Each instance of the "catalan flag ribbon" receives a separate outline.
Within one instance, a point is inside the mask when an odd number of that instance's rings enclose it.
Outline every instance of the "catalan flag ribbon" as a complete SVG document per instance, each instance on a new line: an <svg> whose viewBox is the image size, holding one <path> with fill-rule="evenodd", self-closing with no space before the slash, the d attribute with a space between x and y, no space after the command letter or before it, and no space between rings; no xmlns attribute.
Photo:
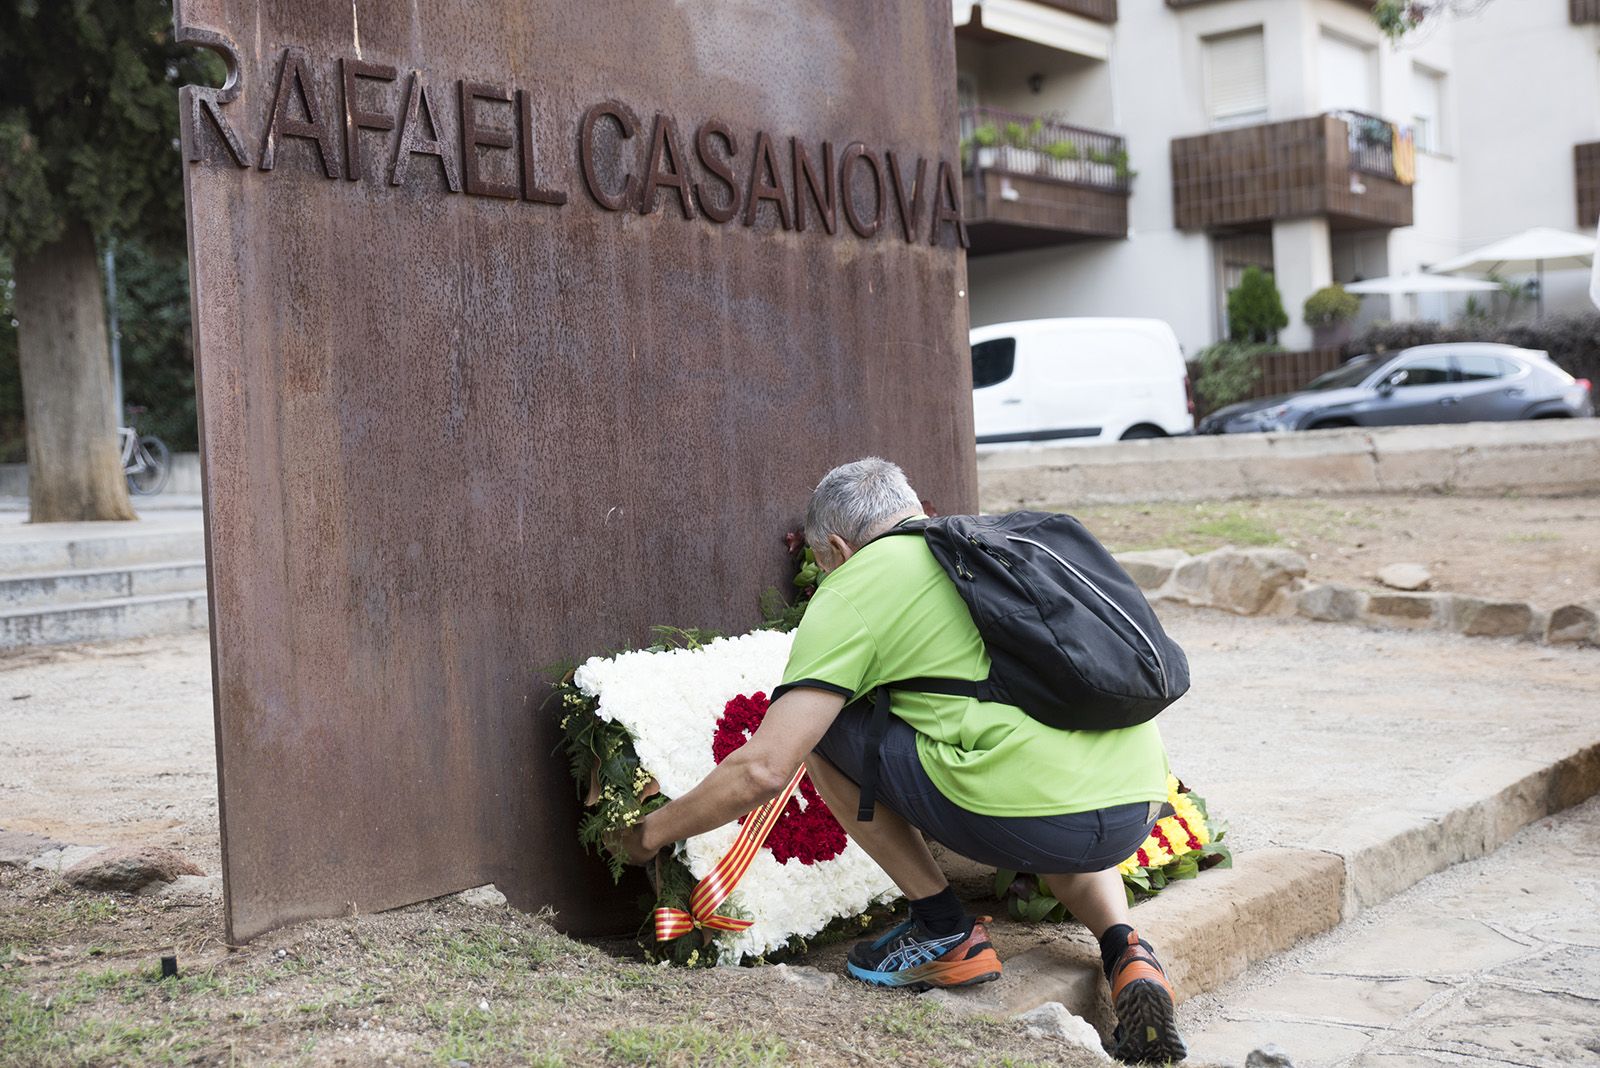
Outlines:
<svg viewBox="0 0 1600 1068"><path fill-rule="evenodd" d="M717 911L737 886L775 825L806 772L806 766L802 763L783 790L778 795L753 811L745 820L731 849L697 885L691 895L688 911L669 907L656 908L652 914L657 941L670 941L697 929L738 932L749 928L754 921L719 915Z"/></svg>

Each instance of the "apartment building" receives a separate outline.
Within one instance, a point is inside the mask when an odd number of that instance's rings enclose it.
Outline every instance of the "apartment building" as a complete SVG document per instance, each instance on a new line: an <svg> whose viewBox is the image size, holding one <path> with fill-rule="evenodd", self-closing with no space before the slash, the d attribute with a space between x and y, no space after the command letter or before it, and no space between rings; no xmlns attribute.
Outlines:
<svg viewBox="0 0 1600 1068"><path fill-rule="evenodd" d="M1382 38L1366 0L954 0L973 324L1056 315L1145 315L1169 321L1190 353L1225 334L1225 294L1249 265L1272 269L1293 322L1282 338L1286 347L1310 347L1311 335L1298 316L1305 297L1328 283L1412 272L1533 225L1593 231L1600 216L1600 0L1492 0L1474 15L1440 18L1396 45ZM1459 311L1462 297L1367 298L1363 316L1447 318ZM1588 307L1583 272L1555 272L1545 279L1549 312Z"/></svg>

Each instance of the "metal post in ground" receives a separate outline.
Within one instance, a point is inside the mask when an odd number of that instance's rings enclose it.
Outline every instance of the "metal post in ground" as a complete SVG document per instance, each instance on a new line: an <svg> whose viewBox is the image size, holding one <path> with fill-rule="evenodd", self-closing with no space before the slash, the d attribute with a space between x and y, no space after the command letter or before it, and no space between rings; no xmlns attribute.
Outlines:
<svg viewBox="0 0 1600 1068"><path fill-rule="evenodd" d="M116 421L118 428L126 424L124 403L119 321L116 294L116 277L114 241L108 241L105 257L106 296L109 318L110 355L112 366Z"/></svg>

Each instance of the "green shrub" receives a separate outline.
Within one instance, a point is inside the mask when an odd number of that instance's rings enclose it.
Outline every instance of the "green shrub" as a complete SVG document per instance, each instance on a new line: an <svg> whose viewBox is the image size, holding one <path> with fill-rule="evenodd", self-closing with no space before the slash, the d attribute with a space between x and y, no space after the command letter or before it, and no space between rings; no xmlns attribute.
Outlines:
<svg viewBox="0 0 1600 1068"><path fill-rule="evenodd" d="M1504 343L1548 352L1553 362L1575 376L1600 382L1600 312L1584 312L1570 315L1550 316L1537 321L1502 324L1468 320L1456 325L1425 321L1375 324L1345 344L1346 357L1367 353L1393 353L1416 345L1471 341Z"/></svg>
<svg viewBox="0 0 1600 1068"><path fill-rule="evenodd" d="M1076 160L1082 156L1077 144L1069 140L1058 140L1046 145L1044 151L1053 159L1059 161Z"/></svg>
<svg viewBox="0 0 1600 1068"><path fill-rule="evenodd" d="M1284 309L1281 296L1270 274L1254 265L1246 269L1238 286L1229 291L1227 301L1230 338L1235 341L1268 344L1275 342L1279 331L1288 325L1288 317Z"/></svg>
<svg viewBox="0 0 1600 1068"><path fill-rule="evenodd" d="M1272 345L1236 340L1219 341L1201 350L1196 361L1200 371L1193 385L1207 408L1213 410L1246 398L1250 395L1262 375L1261 356L1275 350Z"/></svg>
<svg viewBox="0 0 1600 1068"><path fill-rule="evenodd" d="M1303 317L1307 325L1313 328L1331 327L1353 319L1360 313L1360 299L1356 295L1348 293L1342 286L1335 284L1320 289L1307 298L1303 307Z"/></svg>
<svg viewBox="0 0 1600 1068"><path fill-rule="evenodd" d="M973 129L972 141L980 147L994 147L999 143L1000 133L996 125L992 123L985 123Z"/></svg>

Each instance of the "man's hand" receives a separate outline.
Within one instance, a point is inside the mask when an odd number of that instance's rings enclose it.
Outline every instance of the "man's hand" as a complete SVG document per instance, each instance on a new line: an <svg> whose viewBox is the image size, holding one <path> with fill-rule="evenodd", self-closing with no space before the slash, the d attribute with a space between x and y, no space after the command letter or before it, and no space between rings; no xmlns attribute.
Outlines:
<svg viewBox="0 0 1600 1068"><path fill-rule="evenodd" d="M630 864L642 866L651 862L661 850L646 848L644 840L644 824L643 820L621 831L613 841L613 851L625 857Z"/></svg>
<svg viewBox="0 0 1600 1068"><path fill-rule="evenodd" d="M692 790L651 812L649 842L666 844L701 834L740 818L758 805L778 794L842 709L845 698L835 692L803 687L788 691L772 703L759 728L745 745L734 751ZM618 851L634 859L636 849L641 863L654 856L653 851L646 854L642 827L630 828Z"/></svg>

